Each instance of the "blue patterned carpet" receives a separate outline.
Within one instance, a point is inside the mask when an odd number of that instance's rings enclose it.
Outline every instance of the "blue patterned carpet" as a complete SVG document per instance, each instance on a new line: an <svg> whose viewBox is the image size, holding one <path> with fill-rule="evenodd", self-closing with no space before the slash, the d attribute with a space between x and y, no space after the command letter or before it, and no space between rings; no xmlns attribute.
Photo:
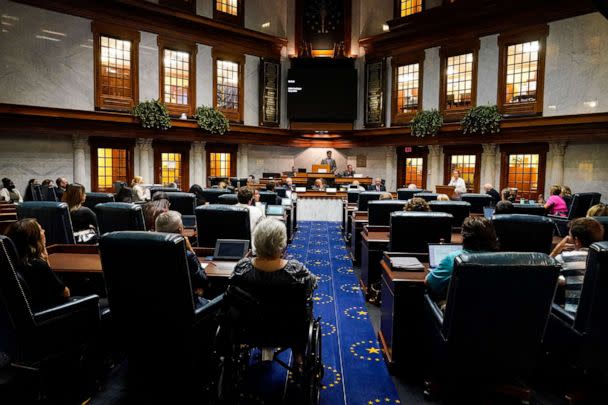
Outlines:
<svg viewBox="0 0 608 405"><path fill-rule="evenodd" d="M352 267L351 260L341 235L339 223L329 222L298 222L298 232L288 250L287 256L302 261L319 279L319 286L314 295L315 304L314 315L322 317L324 377L322 383L321 404L351 404L355 405L396 404L400 403L396 390L383 360L380 348L369 318L362 293ZM270 366L258 365L250 369L246 402L268 404L273 403L292 403L289 399L295 390L289 382L287 372L275 363ZM285 353L282 357L285 361L289 361L289 353Z"/></svg>

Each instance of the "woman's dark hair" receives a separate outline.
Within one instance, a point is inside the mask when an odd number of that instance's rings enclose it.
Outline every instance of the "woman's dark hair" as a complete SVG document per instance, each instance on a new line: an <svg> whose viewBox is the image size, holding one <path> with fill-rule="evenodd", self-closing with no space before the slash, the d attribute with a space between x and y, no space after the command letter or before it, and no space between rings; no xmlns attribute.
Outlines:
<svg viewBox="0 0 608 405"><path fill-rule="evenodd" d="M83 185L76 183L71 183L67 188L62 197L62 201L67 203L69 207L70 211L77 210L81 206L83 199L84 194L85 196L85 188Z"/></svg>
<svg viewBox="0 0 608 405"><path fill-rule="evenodd" d="M24 201L33 201L34 198L33 197L32 185L37 183L37 180L35 179L30 179L24 193L24 198L23 196Z"/></svg>
<svg viewBox="0 0 608 405"><path fill-rule="evenodd" d="M564 196L572 196L572 192L569 186L564 186L566 185L562 186L561 187L561 194Z"/></svg>
<svg viewBox="0 0 608 405"><path fill-rule="evenodd" d="M501 190L501 197L503 201L509 201L513 203L515 200L515 195L511 189L509 188L505 188Z"/></svg>
<svg viewBox="0 0 608 405"><path fill-rule="evenodd" d="M514 208L513 203L507 200L508 201L499 201L496 205L494 214L510 214L514 212Z"/></svg>
<svg viewBox="0 0 608 405"><path fill-rule="evenodd" d="M190 187L189 192L190 193L195 194L196 198L196 205L198 206L203 205L206 203L206 199L204 195L203 194L203 188L199 185L195 184Z"/></svg>
<svg viewBox="0 0 608 405"><path fill-rule="evenodd" d="M266 184L266 190L269 191L275 191L275 182L273 181L271 181Z"/></svg>
<svg viewBox="0 0 608 405"><path fill-rule="evenodd" d="M492 221L484 217L467 217L464 221L462 226L463 248L467 250L478 251L492 251L496 250L497 240L496 234Z"/></svg>
<svg viewBox="0 0 608 405"><path fill-rule="evenodd" d="M583 248L589 247L593 243L601 241L604 235L604 228L602 224L592 217L581 217L583 218L578 218L570 222L570 234L575 238L579 239Z"/></svg>
<svg viewBox="0 0 608 405"><path fill-rule="evenodd" d="M43 180L41 185L46 186L50 186L53 182L53 180L49 179L45 179Z"/></svg>
<svg viewBox="0 0 608 405"><path fill-rule="evenodd" d="M560 195L562 191L562 190L561 186L557 185L553 185L550 190L550 194L553 195Z"/></svg>
<svg viewBox="0 0 608 405"><path fill-rule="evenodd" d="M12 183L10 179L8 178L3 178L2 181L3 187L10 190L11 184ZM13 187L14 189L14 184Z"/></svg>
<svg viewBox="0 0 608 405"><path fill-rule="evenodd" d="M158 191L154 193L151 199L152 201L159 200L168 200L168 195L166 192L160 191Z"/></svg>
<svg viewBox="0 0 608 405"><path fill-rule="evenodd" d="M29 265L35 259L44 259L43 254L45 247L43 243L40 227L37 221L32 218L26 218L15 222L10 225L5 235L11 239L15 246L19 256L19 260L22 265Z"/></svg>
<svg viewBox="0 0 608 405"><path fill-rule="evenodd" d="M422 198L418 197L412 197L404 207L404 211L411 211L428 212L432 211L427 201Z"/></svg>
<svg viewBox="0 0 608 405"><path fill-rule="evenodd" d="M144 204L143 209L143 213L146 225L146 230L154 230L156 218L162 213L168 211L170 207L170 203L168 199L158 198L160 199L154 199ZM155 196L160 194L162 193L156 193Z"/></svg>

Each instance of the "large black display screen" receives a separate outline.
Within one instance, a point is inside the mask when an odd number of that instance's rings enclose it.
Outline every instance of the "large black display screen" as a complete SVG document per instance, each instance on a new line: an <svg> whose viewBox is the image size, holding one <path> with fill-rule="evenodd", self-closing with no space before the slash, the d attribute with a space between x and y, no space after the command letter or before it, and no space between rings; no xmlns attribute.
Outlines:
<svg viewBox="0 0 608 405"><path fill-rule="evenodd" d="M356 120L357 92L357 73L354 67L314 66L303 66L289 69L287 82L288 90L287 107L289 119L294 121L317 122L348 122Z"/></svg>

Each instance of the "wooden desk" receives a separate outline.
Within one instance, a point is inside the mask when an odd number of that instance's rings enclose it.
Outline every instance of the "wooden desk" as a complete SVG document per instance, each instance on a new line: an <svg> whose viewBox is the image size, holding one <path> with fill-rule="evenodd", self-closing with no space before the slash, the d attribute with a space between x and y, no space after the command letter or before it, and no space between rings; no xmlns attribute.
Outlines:
<svg viewBox="0 0 608 405"><path fill-rule="evenodd" d="M0 221L15 220L17 220L17 215L16 211L12 212L4 212L0 213Z"/></svg>
<svg viewBox="0 0 608 405"><path fill-rule="evenodd" d="M361 234L364 225L367 225L368 221L368 211L358 211L354 210L351 215L351 256L354 264L359 264L361 256Z"/></svg>
<svg viewBox="0 0 608 405"><path fill-rule="evenodd" d="M340 222L342 215L343 202L346 198L346 192L340 192L329 194L323 191L307 191L306 193L297 193L298 211L298 220L313 221L333 221Z"/></svg>
<svg viewBox="0 0 608 405"><path fill-rule="evenodd" d="M380 329L378 333L380 342L383 348L383 353L391 374L398 369L408 374L419 373L423 360L423 354L421 349L424 345L424 297L425 289L424 280L428 271L428 264L424 262L426 271L416 272L392 271L388 257L384 256L381 261L382 272L381 281L381 292L382 296ZM407 254L387 253L391 256L412 256Z"/></svg>
<svg viewBox="0 0 608 405"><path fill-rule="evenodd" d="M372 184L372 178L370 177L363 177L359 178L351 177L336 177L335 180L335 184L338 185L348 185L352 184L352 182L356 180L360 183L359 184L363 186Z"/></svg>
<svg viewBox="0 0 608 405"><path fill-rule="evenodd" d="M0 220L0 235L4 235L6 232L8 228L12 223L16 222L16 219L11 219L13 220Z"/></svg>

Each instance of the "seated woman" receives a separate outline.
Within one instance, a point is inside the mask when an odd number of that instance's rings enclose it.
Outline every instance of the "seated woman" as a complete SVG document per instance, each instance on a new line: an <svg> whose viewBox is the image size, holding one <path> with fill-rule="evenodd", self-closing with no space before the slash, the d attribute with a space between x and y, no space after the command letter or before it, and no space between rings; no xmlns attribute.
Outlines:
<svg viewBox="0 0 608 405"><path fill-rule="evenodd" d="M514 192L509 188L508 187L501 190L501 201L509 201L514 204L516 196Z"/></svg>
<svg viewBox="0 0 608 405"><path fill-rule="evenodd" d="M0 191L0 200L2 200L14 203L23 202L23 199L19 191L15 187L13 181L8 178L2 178L2 184L3 188Z"/></svg>
<svg viewBox="0 0 608 405"><path fill-rule="evenodd" d="M189 192L190 193L195 194L196 198L196 206L205 205L206 201L206 199L204 195L203 194L203 189L200 185L196 184L195 184L190 187Z"/></svg>
<svg viewBox="0 0 608 405"><path fill-rule="evenodd" d="M599 203L589 208L587 212L586 217L608 216L608 205L607 205L603 203Z"/></svg>
<svg viewBox="0 0 608 405"><path fill-rule="evenodd" d="M392 194L388 192L384 192L380 195L379 200L392 200L393 198Z"/></svg>
<svg viewBox="0 0 608 405"><path fill-rule="evenodd" d="M562 185L561 188L561 193L560 195L565 202L568 209L570 208L572 201L573 197L572 196L572 192L569 186L566 186Z"/></svg>
<svg viewBox="0 0 608 405"><path fill-rule="evenodd" d="M71 220L74 233L90 229L97 231L98 225L96 215L92 210L87 207L82 206L82 204L86 199L85 187L83 185L76 183L72 183L68 187L62 198L62 201L67 203L69 207Z"/></svg>
<svg viewBox="0 0 608 405"><path fill-rule="evenodd" d="M446 194L438 194L437 199L437 201L450 201L450 199L448 195Z"/></svg>
<svg viewBox="0 0 608 405"><path fill-rule="evenodd" d="M49 266L46 246L45 232L35 219L27 218L15 222L9 226L6 234L13 242L19 256L18 271L27 284L32 307L35 312L66 302L70 295L70 291Z"/></svg>
<svg viewBox="0 0 608 405"><path fill-rule="evenodd" d="M285 286L302 285L306 292L306 296L310 299L317 284L317 278L300 262L294 259L288 260L281 258L287 245L287 237L285 224L279 220L268 218L263 220L257 225L253 234L253 241L258 255L254 258L244 258L236 264L234 271L230 277L229 282L237 284L241 281L248 284L258 284L262 286L271 286L279 290ZM302 360L302 353L295 353L296 361L301 364Z"/></svg>
<svg viewBox="0 0 608 405"><path fill-rule="evenodd" d="M145 201L150 200L150 190L143 187L143 178L140 176L135 176L132 181L131 185L132 189L133 202Z"/></svg>
<svg viewBox="0 0 608 405"><path fill-rule="evenodd" d="M440 299L445 299L450 280L453 272L454 260L457 256L463 253L468 253L491 252L496 250L496 233L491 220L483 217L467 217L464 221L462 227L463 245L463 249L453 252L449 254L426 276L425 283L436 298Z"/></svg>
<svg viewBox="0 0 608 405"><path fill-rule="evenodd" d="M496 204L494 213L495 215L502 214L511 214L514 212L514 208L513 204L509 201L500 201Z"/></svg>
<svg viewBox="0 0 608 405"><path fill-rule="evenodd" d="M568 216L568 208L564 199L560 195L563 189L558 185L552 185L550 192L551 196L548 198L546 203L544 207L550 215L564 216Z"/></svg>
<svg viewBox="0 0 608 405"><path fill-rule="evenodd" d="M404 207L404 211L430 212L432 210L427 202L427 201L422 198L418 197L412 197L407 203Z"/></svg>
<svg viewBox="0 0 608 405"><path fill-rule="evenodd" d="M350 189L355 189L359 191L365 191L365 188L361 186L359 181L358 180L354 180L351 184Z"/></svg>
<svg viewBox="0 0 608 405"><path fill-rule="evenodd" d="M40 183L35 179L30 179L24 193L23 201L34 201L33 188L34 185L38 185Z"/></svg>
<svg viewBox="0 0 608 405"><path fill-rule="evenodd" d="M170 203L168 199L167 193L163 192L156 192L152 198L152 200L144 204L142 208L147 231L148 230L151 231L155 230L155 222L158 216L163 213L168 211L170 207Z"/></svg>

